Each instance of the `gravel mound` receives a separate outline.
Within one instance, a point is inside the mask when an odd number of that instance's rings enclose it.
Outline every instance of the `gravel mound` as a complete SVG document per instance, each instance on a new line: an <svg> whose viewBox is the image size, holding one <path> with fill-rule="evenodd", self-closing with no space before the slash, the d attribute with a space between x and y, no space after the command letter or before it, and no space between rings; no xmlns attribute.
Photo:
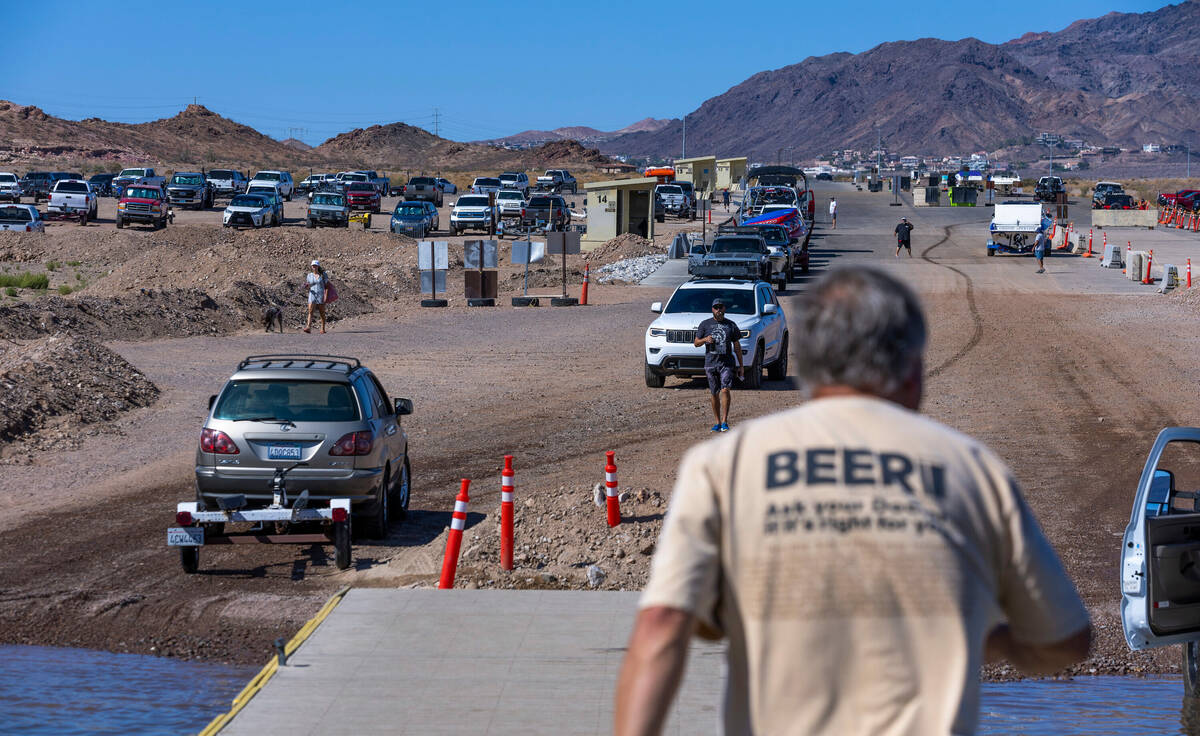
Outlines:
<svg viewBox="0 0 1200 736"><path fill-rule="evenodd" d="M0 426L0 457L7 460L18 454L9 443L38 434L32 442L21 442L20 452L32 450L34 445L71 443L83 425L110 421L129 409L148 406L157 399L160 390L139 371L111 350L87 338L59 334L22 344L0 344Z"/></svg>
<svg viewBox="0 0 1200 736"><path fill-rule="evenodd" d="M639 257L626 259L603 266L598 270L598 283L639 283L659 268L668 259L663 253Z"/></svg>
<svg viewBox="0 0 1200 736"><path fill-rule="evenodd" d="M665 254L665 248L657 246L652 242L634 233L625 233L607 241L600 246L588 253L585 257L591 263L607 264L626 259L655 254Z"/></svg>
<svg viewBox="0 0 1200 736"><path fill-rule="evenodd" d="M500 517L498 509L467 532L455 587L464 588L639 590L647 583L650 562L668 503L664 495L648 488L623 488L622 523L611 530L607 525L605 508L595 505L596 487L563 487L556 493L532 493L523 497L518 488L514 513L514 571L508 572L499 569Z"/></svg>

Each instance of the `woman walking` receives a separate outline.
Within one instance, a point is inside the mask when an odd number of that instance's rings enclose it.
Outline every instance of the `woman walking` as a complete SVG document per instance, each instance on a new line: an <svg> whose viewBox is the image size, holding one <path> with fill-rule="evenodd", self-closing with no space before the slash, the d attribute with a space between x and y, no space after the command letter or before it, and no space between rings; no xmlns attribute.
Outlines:
<svg viewBox="0 0 1200 736"><path fill-rule="evenodd" d="M314 306L319 310L321 327L320 331L323 335L326 331L325 326L326 317L325 308L328 293L329 281L328 275L321 265L319 261L314 259L310 265L310 271L305 279L308 286L308 308L306 325L302 330L310 334L313 320Z"/></svg>

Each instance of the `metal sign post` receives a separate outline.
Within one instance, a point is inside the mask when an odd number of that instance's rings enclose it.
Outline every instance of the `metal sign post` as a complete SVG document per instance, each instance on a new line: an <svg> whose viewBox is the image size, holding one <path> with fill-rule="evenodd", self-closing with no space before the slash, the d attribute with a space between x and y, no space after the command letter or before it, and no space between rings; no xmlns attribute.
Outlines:
<svg viewBox="0 0 1200 736"><path fill-rule="evenodd" d="M581 253L580 232L546 232L546 251L547 255L562 254L562 297L551 300L552 306L572 306L577 304L578 300L567 296L566 279L566 255Z"/></svg>
<svg viewBox="0 0 1200 736"><path fill-rule="evenodd" d="M528 277L530 264L543 262L545 254L545 244L540 242L535 243L528 240L524 241L515 241L512 246L511 261L513 265L525 264L524 275L523 296L512 298L512 305L517 307L526 306L539 306L539 298L528 296Z"/></svg>
<svg viewBox="0 0 1200 736"><path fill-rule="evenodd" d="M431 295L431 299L424 299L420 302L422 307L445 307L448 303L447 299L436 297L439 290L445 293L446 289L446 272L448 268L448 241L419 241L418 246L418 264L421 293Z"/></svg>

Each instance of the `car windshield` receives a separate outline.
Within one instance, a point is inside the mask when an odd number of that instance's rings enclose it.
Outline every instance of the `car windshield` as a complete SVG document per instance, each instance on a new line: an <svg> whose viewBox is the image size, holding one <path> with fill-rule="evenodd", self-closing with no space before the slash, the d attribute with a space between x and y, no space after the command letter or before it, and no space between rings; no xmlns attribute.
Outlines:
<svg viewBox="0 0 1200 736"><path fill-rule="evenodd" d="M28 209L23 207L11 206L0 207L0 220L11 222L32 222L32 217Z"/></svg>
<svg viewBox="0 0 1200 736"><path fill-rule="evenodd" d="M339 382L272 380L233 381L222 394L213 414L214 419L236 421L349 422L359 420L359 411L350 386Z"/></svg>
<svg viewBox="0 0 1200 736"><path fill-rule="evenodd" d="M348 173L342 176L342 180L348 182L362 182L367 181L368 177L364 174L358 173Z"/></svg>
<svg viewBox="0 0 1200 736"><path fill-rule="evenodd" d="M413 177L410 182L411 184L416 185L435 186L437 182L435 178L429 177Z"/></svg>
<svg viewBox="0 0 1200 736"><path fill-rule="evenodd" d="M344 206L344 197L338 195L325 193L327 194L318 194L314 196L313 203L319 205L340 206Z"/></svg>
<svg viewBox="0 0 1200 736"><path fill-rule="evenodd" d="M235 172L228 170L214 170L208 173L209 179L231 179L235 178Z"/></svg>
<svg viewBox="0 0 1200 736"><path fill-rule="evenodd" d="M82 182L62 181L57 184L55 188L55 192L86 193L88 190L88 185Z"/></svg>
<svg viewBox="0 0 1200 736"><path fill-rule="evenodd" d="M281 175L273 172L260 172L255 175L254 179L258 180L273 181L281 181Z"/></svg>
<svg viewBox="0 0 1200 736"><path fill-rule="evenodd" d="M474 181L475 186L490 186L499 187L501 183L498 178L478 178Z"/></svg>
<svg viewBox="0 0 1200 736"><path fill-rule="evenodd" d="M418 217L423 216L426 212L425 208L416 204L399 204L393 214L399 217Z"/></svg>
<svg viewBox="0 0 1200 736"><path fill-rule="evenodd" d="M247 192L259 194L263 196L273 195L275 191L274 187L253 186L248 188Z"/></svg>
<svg viewBox="0 0 1200 736"><path fill-rule="evenodd" d="M145 175L145 169L126 169L122 170L119 176L124 177L130 177L139 178Z"/></svg>
<svg viewBox="0 0 1200 736"><path fill-rule="evenodd" d="M658 187L658 193L669 195L682 195L683 191L680 186L672 185L665 185Z"/></svg>
<svg viewBox="0 0 1200 736"><path fill-rule="evenodd" d="M529 204L530 208L537 207L550 207L559 203L555 198L544 196L535 196L530 199Z"/></svg>
<svg viewBox="0 0 1200 736"><path fill-rule="evenodd" d="M348 191L360 192L358 191L374 192L374 185L368 182L354 182L349 185Z"/></svg>
<svg viewBox="0 0 1200 736"><path fill-rule="evenodd" d="M187 185L194 185L199 186L203 185L204 181L203 177L199 175L175 175L172 180L172 184Z"/></svg>
<svg viewBox="0 0 1200 736"><path fill-rule="evenodd" d="M115 177L111 174L98 174L93 176L88 180L91 182L105 182L110 181ZM4 181L4 175L0 175L0 181Z"/></svg>
<svg viewBox="0 0 1200 736"><path fill-rule="evenodd" d="M748 252L761 253L762 247L760 239L749 237L720 237L714 241L710 249L710 253L744 253Z"/></svg>
<svg viewBox="0 0 1200 736"><path fill-rule="evenodd" d="M231 207L245 207L260 208L266 205L267 200L263 197L258 195L252 195L245 194L232 197L230 204Z"/></svg>
<svg viewBox="0 0 1200 736"><path fill-rule="evenodd" d="M149 188L144 188L139 187L135 188L125 188L125 196L129 198L157 199L161 198L161 194L160 190Z"/></svg>
<svg viewBox="0 0 1200 736"><path fill-rule="evenodd" d="M0 182L6 182L8 183L17 182L18 180L16 176L12 174L0 174Z"/></svg>
<svg viewBox="0 0 1200 736"><path fill-rule="evenodd" d="M678 186L686 192L690 194L693 190L693 185L689 182L678 182L676 185Z"/></svg>
<svg viewBox="0 0 1200 736"><path fill-rule="evenodd" d="M760 231L768 245L788 245L790 242L790 237L786 231L782 228L774 227L769 228L762 228Z"/></svg>
<svg viewBox="0 0 1200 736"><path fill-rule="evenodd" d="M485 207L489 205L488 198L480 196L464 196L457 200L456 206L483 206Z"/></svg>
<svg viewBox="0 0 1200 736"><path fill-rule="evenodd" d="M680 288L671 298L665 309L665 313L710 313L713 300L719 297L727 303L726 314L755 314L754 291L750 289L696 288Z"/></svg>
<svg viewBox="0 0 1200 736"><path fill-rule="evenodd" d="M505 173L500 175L499 179L502 181L515 181L519 179L520 175L516 173Z"/></svg>
<svg viewBox="0 0 1200 736"><path fill-rule="evenodd" d="M520 191L512 190L503 190L497 194L497 199L523 201L523 196Z"/></svg>

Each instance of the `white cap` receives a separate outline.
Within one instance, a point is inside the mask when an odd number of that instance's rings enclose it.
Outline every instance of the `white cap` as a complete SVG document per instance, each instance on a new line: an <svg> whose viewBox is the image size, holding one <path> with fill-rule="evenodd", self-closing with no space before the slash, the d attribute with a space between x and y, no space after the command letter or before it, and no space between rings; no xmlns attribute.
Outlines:
<svg viewBox="0 0 1200 736"><path fill-rule="evenodd" d="M310 266L320 266L320 264L319 260L315 259L311 262Z"/></svg>

